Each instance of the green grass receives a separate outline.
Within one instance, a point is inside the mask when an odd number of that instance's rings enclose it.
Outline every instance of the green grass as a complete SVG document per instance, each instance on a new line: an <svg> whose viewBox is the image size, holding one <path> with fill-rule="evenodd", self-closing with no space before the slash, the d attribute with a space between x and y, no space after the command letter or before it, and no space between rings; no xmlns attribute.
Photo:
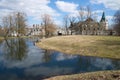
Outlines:
<svg viewBox="0 0 120 80"><path fill-rule="evenodd" d="M77 54L87 56L93 56L104 57L113 58L120 59L120 37L114 36L85 36L79 35L75 35L73 36L66 36L54 37L46 39L44 39L40 42L36 44L38 46L45 49L50 49L55 50L66 53L71 54Z"/></svg>
<svg viewBox="0 0 120 80"><path fill-rule="evenodd" d="M46 79L44 80L119 80L120 78L120 71L98 71L100 72L96 72L84 73L80 74L70 75L58 76Z"/></svg>

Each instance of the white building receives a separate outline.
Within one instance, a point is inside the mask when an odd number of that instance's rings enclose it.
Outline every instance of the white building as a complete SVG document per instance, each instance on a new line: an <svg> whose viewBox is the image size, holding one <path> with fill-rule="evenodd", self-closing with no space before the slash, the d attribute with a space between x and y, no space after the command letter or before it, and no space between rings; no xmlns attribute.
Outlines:
<svg viewBox="0 0 120 80"><path fill-rule="evenodd" d="M26 28L27 32L26 30L27 33L25 34L28 36L35 36L42 35L46 32L44 32L44 27L43 29L42 25L37 24L33 24L33 26L29 28Z"/></svg>

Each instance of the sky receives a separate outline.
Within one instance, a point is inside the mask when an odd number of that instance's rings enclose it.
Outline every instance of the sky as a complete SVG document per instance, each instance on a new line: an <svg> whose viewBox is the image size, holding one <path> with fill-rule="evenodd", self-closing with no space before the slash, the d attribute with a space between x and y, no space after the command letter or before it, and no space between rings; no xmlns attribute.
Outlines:
<svg viewBox="0 0 120 80"><path fill-rule="evenodd" d="M47 14L51 15L54 21L58 26L62 26L63 24L63 18L65 15L69 15L73 16L78 15L78 11L80 7L81 6L85 7L86 6L90 6L93 13L96 13L97 17L98 22L99 21L102 15L103 11L105 12L106 18L109 22L109 24L112 24L112 20L113 16L116 11L116 10L120 9L120 0L0 0L0 22L1 24L2 17L6 16L7 15L12 13L13 12L23 12L27 14L27 21L29 26L32 26L34 24L41 24L41 15L46 14Z"/></svg>

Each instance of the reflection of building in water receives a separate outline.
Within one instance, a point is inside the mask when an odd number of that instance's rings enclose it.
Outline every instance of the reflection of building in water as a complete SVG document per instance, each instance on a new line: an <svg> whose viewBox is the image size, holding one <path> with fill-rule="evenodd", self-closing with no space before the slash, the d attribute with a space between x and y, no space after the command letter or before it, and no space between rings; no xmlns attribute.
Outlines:
<svg viewBox="0 0 120 80"><path fill-rule="evenodd" d="M44 27L43 27L41 23L41 25L37 24L32 24L34 25L30 28L26 28L26 33L27 31L26 35L28 36L33 35L44 35L45 34Z"/></svg>
<svg viewBox="0 0 120 80"><path fill-rule="evenodd" d="M5 56L6 54L7 59L14 60L23 60L26 56L27 50L28 48L25 40L21 38L17 38L13 39L5 39L3 46L3 48L2 51L3 49Z"/></svg>

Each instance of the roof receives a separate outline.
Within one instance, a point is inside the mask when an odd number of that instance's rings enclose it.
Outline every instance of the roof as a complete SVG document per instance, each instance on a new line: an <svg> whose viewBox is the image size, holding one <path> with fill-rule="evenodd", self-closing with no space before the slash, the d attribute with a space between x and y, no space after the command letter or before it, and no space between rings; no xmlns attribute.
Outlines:
<svg viewBox="0 0 120 80"><path fill-rule="evenodd" d="M91 22L95 21L91 18L89 18L84 21L86 22L90 22L93 21Z"/></svg>
<svg viewBox="0 0 120 80"><path fill-rule="evenodd" d="M100 21L101 22L105 21L106 20L105 17L105 13L103 11L102 17Z"/></svg>

